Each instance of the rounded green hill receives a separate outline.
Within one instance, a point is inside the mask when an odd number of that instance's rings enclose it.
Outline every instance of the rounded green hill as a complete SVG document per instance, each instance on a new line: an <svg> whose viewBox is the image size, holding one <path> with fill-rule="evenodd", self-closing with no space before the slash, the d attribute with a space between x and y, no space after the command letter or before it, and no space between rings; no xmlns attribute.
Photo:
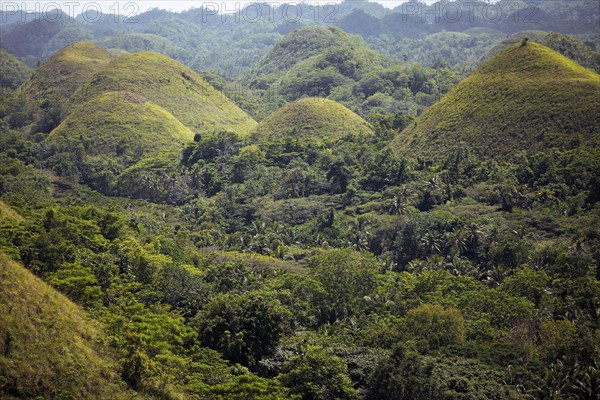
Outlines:
<svg viewBox="0 0 600 400"><path fill-rule="evenodd" d="M138 94L167 110L189 128L198 133L221 131L227 131L243 135L252 130L257 125L255 121L220 92L215 89L198 74L182 64L170 58L157 53L147 52L138 52L120 56L94 75L76 96L78 101L82 103L95 97L100 93L108 91L126 91Z"/></svg>
<svg viewBox="0 0 600 400"><path fill-rule="evenodd" d="M328 27L311 25L296 30L290 33L280 40L275 45L254 69L261 74L268 74L287 70L294 65L303 60L318 54L327 49L335 46L344 45L354 42L348 34L336 27Z"/></svg>
<svg viewBox="0 0 600 400"><path fill-rule="evenodd" d="M503 51L458 85L395 138L390 146L402 155L418 155L441 159L449 149L459 146L469 146L480 155L502 157L509 156L519 150L538 151L549 147L570 148L583 144L598 144L598 134L600 130L600 76L552 50L536 43L530 43L524 46L516 44Z"/></svg>
<svg viewBox="0 0 600 400"><path fill-rule="evenodd" d="M97 158L112 162L115 173L143 159L166 149L182 149L185 143L193 141L193 132L176 119L173 115L159 106L148 101L142 96L128 92L107 92L76 108L48 137L48 142L64 152L82 149L84 156L84 164L93 161Z"/></svg>
<svg viewBox="0 0 600 400"><path fill-rule="evenodd" d="M44 101L54 105L68 106L70 99L79 88L85 83L99 70L110 62L114 58L108 51L90 42L76 42L62 49L37 68L29 81L25 83L22 90L31 102L38 103Z"/></svg>
<svg viewBox="0 0 600 400"><path fill-rule="evenodd" d="M364 41L347 33L336 27L306 26L290 33L279 41L275 45L256 66L252 68L243 79L250 86L264 89L268 85L278 82L284 84L298 74L303 75L310 74L311 71L322 71L331 68L337 72L339 79L356 78L367 70L371 70L376 65L380 66L385 64L389 61L382 55L369 48Z"/></svg>
<svg viewBox="0 0 600 400"><path fill-rule="evenodd" d="M274 141L297 140L303 143L312 142L324 142L338 140L345 137L358 136L368 136L374 133L367 122L359 116L337 102L322 98L305 98L289 104L271 114L258 124L253 138L258 141Z"/></svg>
<svg viewBox="0 0 600 400"><path fill-rule="evenodd" d="M507 48L521 42L524 37L528 38L529 42L535 42L556 51L580 64L581 65L594 70L600 73L600 52L595 51L576 38L568 35L557 32L548 32L536 30L531 30L515 33L506 37L489 50L478 60L470 67L474 70Z"/></svg>

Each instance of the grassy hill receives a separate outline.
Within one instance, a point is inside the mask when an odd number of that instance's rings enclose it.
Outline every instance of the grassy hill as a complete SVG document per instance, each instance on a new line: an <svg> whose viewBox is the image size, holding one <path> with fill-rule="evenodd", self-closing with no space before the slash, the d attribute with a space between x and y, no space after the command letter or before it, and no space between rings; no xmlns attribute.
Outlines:
<svg viewBox="0 0 600 400"><path fill-rule="evenodd" d="M2 73L0 76L0 88L13 90L17 88L28 79L32 72L30 68L20 61L13 55L1 49L0 50L0 70Z"/></svg>
<svg viewBox="0 0 600 400"><path fill-rule="evenodd" d="M287 35L278 42L269 52L253 69L250 74L251 77L271 74L286 71L295 65L314 56L319 55L333 47L340 46L355 49L367 47L359 40L349 35L340 29L335 27L313 26L307 26L296 30Z"/></svg>
<svg viewBox="0 0 600 400"><path fill-rule="evenodd" d="M111 91L126 91L138 94L168 111L194 132L211 132L224 130L243 135L255 127L256 122L232 102L222 93L216 90L198 74L182 64L158 53L146 52L139 52L120 56L94 75L76 96L76 101L81 103L96 97L99 93Z"/></svg>
<svg viewBox="0 0 600 400"><path fill-rule="evenodd" d="M305 98L289 104L265 118L258 126L254 135L254 140L265 141L274 141L297 140L303 143L337 140L347 136L362 136L374 134L365 120L337 102L321 98Z"/></svg>
<svg viewBox="0 0 600 400"><path fill-rule="evenodd" d="M141 160L152 156L163 150L181 150L184 144L193 140L194 133L166 110L138 95L128 92L107 92L85 103L73 111L48 137L49 146L53 149L53 155L47 162L56 169L60 170L66 155L69 159L73 153L77 153L75 162L85 171L83 180L102 190L106 183L94 183L98 176L117 175L126 168Z"/></svg>
<svg viewBox="0 0 600 400"><path fill-rule="evenodd" d="M118 399L135 398L126 388L115 373L115 363L97 343L99 332L97 327L90 323L82 311L66 297L50 287L26 269L0 253L0 399L25 398L53 399L60 398L95 399Z"/></svg>
<svg viewBox="0 0 600 400"><path fill-rule="evenodd" d="M275 45L263 59L251 69L244 78L244 82L255 88L266 88L265 85L277 83L284 84L300 71L315 67L321 70L332 68L339 76L339 80L346 78L356 78L364 70L369 69L375 65L382 65L387 61L384 56L368 48L362 40L346 33L337 27L311 26L306 26L291 32L279 41Z"/></svg>
<svg viewBox="0 0 600 400"><path fill-rule="evenodd" d="M576 38L568 35L556 32L548 32L536 30L528 30L509 35L499 42L475 62L471 68L475 69L498 54L505 49L517 43L520 43L525 36L531 41L536 42L556 51L565 56L588 68L594 69L596 72L600 72L600 52L595 51Z"/></svg>
<svg viewBox="0 0 600 400"><path fill-rule="evenodd" d="M277 109L284 102L296 100L303 97L327 97L340 102L357 111L364 100L353 95L353 89L367 74L382 72L385 66L393 63L384 56L370 49L360 38L349 35L337 27L307 26L291 32L279 41L241 80L243 84L266 93L269 98L275 98L271 110Z"/></svg>
<svg viewBox="0 0 600 400"><path fill-rule="evenodd" d="M78 89L92 77L95 73L112 60L112 55L106 50L90 42L77 42L66 47L55 54L47 61L40 65L22 89L32 103L48 102L53 105L59 105L63 107L69 107L69 100Z"/></svg>
<svg viewBox="0 0 600 400"><path fill-rule="evenodd" d="M449 148L466 144L482 155L499 157L507 156L520 149L536 151L549 147L571 148L583 143L598 143L598 127L600 123L600 76L552 50L536 43L525 45L516 44L503 51L458 85L394 139L391 145L400 154L418 154L440 159Z"/></svg>

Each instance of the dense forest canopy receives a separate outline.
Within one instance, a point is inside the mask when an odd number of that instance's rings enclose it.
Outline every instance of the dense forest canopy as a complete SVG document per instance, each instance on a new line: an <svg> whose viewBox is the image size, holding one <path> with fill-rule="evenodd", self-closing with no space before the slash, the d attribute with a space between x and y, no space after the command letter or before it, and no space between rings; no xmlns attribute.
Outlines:
<svg viewBox="0 0 600 400"><path fill-rule="evenodd" d="M600 395L600 17L599 1L412 1L390 8L365 0L348 0L329 4L209 4L177 13L157 8L138 13L133 3L96 3L101 11L22 10L2 2L0 19L0 399L78 399L319 400L598 399Z"/></svg>

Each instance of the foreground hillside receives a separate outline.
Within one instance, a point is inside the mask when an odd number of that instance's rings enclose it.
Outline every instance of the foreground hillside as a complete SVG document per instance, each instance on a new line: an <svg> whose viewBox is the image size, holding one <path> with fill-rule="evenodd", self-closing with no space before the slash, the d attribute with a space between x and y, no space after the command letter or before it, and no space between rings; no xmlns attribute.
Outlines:
<svg viewBox="0 0 600 400"><path fill-rule="evenodd" d="M415 154L436 158L443 157L443 151L465 145L482 155L501 157L511 155L517 150L539 151L548 147L572 148L582 144L597 144L600 122L600 75L586 69L556 52L536 43L530 43L524 46L516 44L508 48L486 63L472 75L463 81L394 139L392 147L401 154Z"/></svg>
<svg viewBox="0 0 600 400"><path fill-rule="evenodd" d="M35 276L29 271L0 252L0 338L0 397L9 399L24 398L131 399L136 398L116 374L115 361L110 353L98 343L99 331L95 323L90 322L81 309L64 296Z"/></svg>

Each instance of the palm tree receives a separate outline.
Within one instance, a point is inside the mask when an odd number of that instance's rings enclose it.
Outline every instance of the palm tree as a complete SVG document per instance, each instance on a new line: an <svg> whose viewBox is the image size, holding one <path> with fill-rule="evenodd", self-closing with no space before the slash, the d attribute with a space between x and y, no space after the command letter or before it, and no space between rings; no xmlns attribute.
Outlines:
<svg viewBox="0 0 600 400"><path fill-rule="evenodd" d="M576 363L572 372L571 381L569 385L569 392L575 395L577 399L588 400L595 400L600 398L600 368L598 361L594 361L592 365L583 366L578 362Z"/></svg>
<svg viewBox="0 0 600 400"><path fill-rule="evenodd" d="M449 247L449 251L451 255L458 255L459 257L466 251L467 245L467 233L462 229L456 228L451 232L446 232L444 235L447 247Z"/></svg>
<svg viewBox="0 0 600 400"><path fill-rule="evenodd" d="M475 223L472 223L467 226L466 231L466 242L472 254L475 255L477 248L480 243L485 237L485 232L481 226Z"/></svg>
<svg viewBox="0 0 600 400"><path fill-rule="evenodd" d="M432 255L441 253L441 235L437 232L428 232L420 239L420 244L421 248L425 251L426 255Z"/></svg>
<svg viewBox="0 0 600 400"><path fill-rule="evenodd" d="M511 272L510 268L506 266L501 264L497 264L492 266L491 268L481 274L482 277L485 283L491 287L499 286L510 273Z"/></svg>
<svg viewBox="0 0 600 400"><path fill-rule="evenodd" d="M392 200L390 206L390 213L393 214L403 215L406 209L407 203L399 196L395 196Z"/></svg>
<svg viewBox="0 0 600 400"><path fill-rule="evenodd" d="M339 193L345 193L347 189L348 183L351 176L351 171L346 165L344 161L339 160L331 163L328 171L326 177L328 182L331 181L334 186L338 186L339 190Z"/></svg>
<svg viewBox="0 0 600 400"><path fill-rule="evenodd" d="M412 190L405 185L403 185L396 193L391 203L390 209L390 213L394 214L403 215L409 203L409 200L413 193Z"/></svg>
<svg viewBox="0 0 600 400"><path fill-rule="evenodd" d="M369 240L371 233L367 230L371 223L363 216L359 216L351 221L349 225L350 231L350 242L353 247L357 250L362 250L367 249L369 244Z"/></svg>

